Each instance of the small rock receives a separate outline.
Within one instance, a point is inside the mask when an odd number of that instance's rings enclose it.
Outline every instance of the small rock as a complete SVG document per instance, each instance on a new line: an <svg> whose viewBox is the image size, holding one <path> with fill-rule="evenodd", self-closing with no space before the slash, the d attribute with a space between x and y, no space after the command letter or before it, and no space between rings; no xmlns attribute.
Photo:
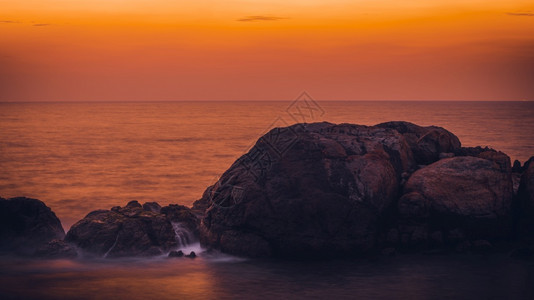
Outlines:
<svg viewBox="0 0 534 300"><path fill-rule="evenodd" d="M193 251L191 251L189 255L185 255L185 257L192 258L192 259L197 257L196 253Z"/></svg>
<svg viewBox="0 0 534 300"><path fill-rule="evenodd" d="M77 252L75 248L64 241L58 239L54 239L44 246L38 249L35 254L36 256L46 258L77 258Z"/></svg>
<svg viewBox="0 0 534 300"><path fill-rule="evenodd" d="M522 173L523 171L523 167L522 169L521 162L519 160L515 160L512 167L512 172L517 173Z"/></svg>
<svg viewBox="0 0 534 300"><path fill-rule="evenodd" d="M184 255L184 253L180 250L176 251L171 251L168 255L168 257L183 257Z"/></svg>
<svg viewBox="0 0 534 300"><path fill-rule="evenodd" d="M161 206L156 202L147 202L142 205L144 206L142 206L145 211L149 211L157 213L160 213L161 209Z"/></svg>
<svg viewBox="0 0 534 300"><path fill-rule="evenodd" d="M142 208L142 206L137 200L133 200L129 202L128 203L126 206L128 208Z"/></svg>
<svg viewBox="0 0 534 300"><path fill-rule="evenodd" d="M107 210L94 211L73 225L65 237L65 241L74 245L88 254L107 257L150 256L159 256L177 247L176 233L170 221L162 214L143 210L138 201L133 201L124 207L120 207L111 211Z"/></svg>
<svg viewBox="0 0 534 300"><path fill-rule="evenodd" d="M19 255L33 255L36 249L44 247L51 241L55 239L63 239L65 234L60 221L52 210L40 200L22 197L7 199L0 198L0 253L11 253Z"/></svg>

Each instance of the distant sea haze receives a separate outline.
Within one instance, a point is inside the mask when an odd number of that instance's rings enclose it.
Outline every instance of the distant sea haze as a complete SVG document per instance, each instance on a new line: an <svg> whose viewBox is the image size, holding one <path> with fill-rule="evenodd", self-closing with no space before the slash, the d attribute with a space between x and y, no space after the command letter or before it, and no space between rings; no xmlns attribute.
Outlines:
<svg viewBox="0 0 534 300"><path fill-rule="evenodd" d="M464 146L489 146L523 162L534 154L534 102L319 102L307 112L303 106L296 110L291 102L192 102L116 103L0 103L0 197L26 196L41 199L56 212L66 229L94 209L108 209L134 199L141 202L156 201L163 205L173 203L188 205L200 198L206 187L214 183L218 177L264 133L274 126L284 126L300 121L312 122L321 121L370 125L393 120L409 121L423 126L434 125L444 127L458 136Z"/></svg>

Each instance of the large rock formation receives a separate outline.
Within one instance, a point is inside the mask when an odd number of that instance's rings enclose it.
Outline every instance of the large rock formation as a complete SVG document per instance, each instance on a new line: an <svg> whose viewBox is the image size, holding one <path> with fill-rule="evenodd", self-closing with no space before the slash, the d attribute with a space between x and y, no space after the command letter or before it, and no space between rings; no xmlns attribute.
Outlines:
<svg viewBox="0 0 534 300"><path fill-rule="evenodd" d="M136 201L132 201L124 207L115 207L110 210L99 210L89 213L85 218L74 224L67 234L65 241L74 244L88 254L107 257L140 256L150 256L164 254L177 247L180 242L191 242L180 236L180 232L175 231L177 224L189 230L196 230L196 217L190 213L188 209L182 206L173 206L161 208L156 203L149 203L142 206Z"/></svg>
<svg viewBox="0 0 534 300"><path fill-rule="evenodd" d="M534 242L534 157L531 157L525 164L523 173L521 177L518 193L518 204L519 212L518 216L519 220L518 221L520 226L519 230L521 235L526 237L530 239Z"/></svg>
<svg viewBox="0 0 534 300"><path fill-rule="evenodd" d="M37 249L45 246L54 239L62 239L65 234L59 219L56 216L52 210L41 201L34 199L22 197L7 199L0 198L0 252L5 252L24 255L33 255Z"/></svg>
<svg viewBox="0 0 534 300"><path fill-rule="evenodd" d="M409 179L404 188L404 195L399 199L400 229L401 234L408 235L403 242L414 243L424 243L432 236L442 236L445 243L451 232L460 232L467 239L487 239L502 238L510 235L511 225L511 210L513 194L510 161L505 154L494 151L485 151L476 157L464 156L443 159L416 171ZM458 237L454 236L452 242L456 242Z"/></svg>
<svg viewBox="0 0 534 300"><path fill-rule="evenodd" d="M515 237L512 231L521 233L523 247L514 252L517 257L534 257L534 186L534 157L522 166L517 162L512 172L509 156L488 148L461 146L457 137L443 128L418 126L407 122L389 122L373 126L322 123L298 124L284 128L275 128L259 139L253 148L234 163L191 209L178 205L161 206L154 202L140 204L134 200L124 207L93 211L74 225L63 240L64 231L54 213L40 201L26 198L0 199L0 238L2 251L19 251L47 258L78 256L77 250L84 254L103 257L148 256L169 253L171 257L184 255L178 248L199 238L204 246L232 254L253 257L307 258L351 256L378 251L390 256L397 251L450 249L486 252L492 249L492 243Z"/></svg>
<svg viewBox="0 0 534 300"><path fill-rule="evenodd" d="M299 124L285 128L276 128L258 140L250 152L240 158L222 176L217 183L206 191L202 199L195 203L195 208L207 208L200 227L201 242L205 245L229 253L248 256L308 257L322 256L326 253L340 255L353 255L370 251L375 245L377 232L383 227L387 226L388 216L398 196L401 179L406 177L419 165L436 161L443 152L451 153L459 149L460 143L452 133L437 127L421 127L407 122L390 122L371 127L345 124L337 125L327 123Z"/></svg>

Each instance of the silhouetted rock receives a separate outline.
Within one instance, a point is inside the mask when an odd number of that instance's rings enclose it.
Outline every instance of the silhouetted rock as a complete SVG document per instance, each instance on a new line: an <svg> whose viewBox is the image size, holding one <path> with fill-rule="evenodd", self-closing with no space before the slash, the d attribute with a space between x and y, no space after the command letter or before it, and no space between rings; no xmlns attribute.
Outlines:
<svg viewBox="0 0 534 300"><path fill-rule="evenodd" d="M153 212L158 213L160 213L161 209L161 206L156 202L148 202L144 203L143 206L142 206L144 210Z"/></svg>
<svg viewBox="0 0 534 300"><path fill-rule="evenodd" d="M523 169L519 160L515 160L512 167L512 172L517 173L522 173L523 171Z"/></svg>
<svg viewBox="0 0 534 300"><path fill-rule="evenodd" d="M115 207L112 211L104 210L100 210L89 213L85 218L73 225L67 234L65 240L70 243L74 244L86 253L108 257L139 256L148 256L159 255L172 249L177 246L176 236L172 226L166 215L146 210L136 201L131 201L126 207L120 208Z"/></svg>
<svg viewBox="0 0 534 300"><path fill-rule="evenodd" d="M371 127L346 124L336 125L328 123L299 124L285 128L276 128L258 140L254 147L231 166L214 186L209 187L195 207L208 207L201 224L201 236L203 244L229 253L248 256L321 257L326 253L334 255L353 255L370 251L374 247L377 231L382 227L387 213L397 198L402 173L410 174L420 163L431 163L439 158L440 153L452 153L461 145L453 134L439 127L422 127L406 122L390 122Z"/></svg>
<svg viewBox="0 0 534 300"><path fill-rule="evenodd" d="M440 160L413 173L404 188L404 195L400 198L398 206L400 217L400 222L413 232L419 230L424 232L433 231L442 231L447 232L459 229L471 239L487 239L505 237L510 233L511 219L511 208L513 193L509 160L502 153L492 152L484 152L481 156L485 158L462 156Z"/></svg>
<svg viewBox="0 0 534 300"><path fill-rule="evenodd" d="M184 253L180 250L176 251L173 251L169 252L168 257L183 257L184 255Z"/></svg>
<svg viewBox="0 0 534 300"><path fill-rule="evenodd" d="M461 146L459 139L455 135L443 128L435 126L422 127L408 122L396 121L377 124L376 127L389 128L394 129L403 135L408 143L413 152L416 162L424 165L432 163L442 158L455 156L453 153L459 150Z"/></svg>
<svg viewBox="0 0 534 300"><path fill-rule="evenodd" d="M128 202L126 206L126 208L142 208L142 206L137 200L133 200L129 202Z"/></svg>
<svg viewBox="0 0 534 300"><path fill-rule="evenodd" d="M190 254L186 255L185 256L185 257L190 258L196 258L197 256L195 252L193 251L191 251Z"/></svg>
<svg viewBox="0 0 534 300"><path fill-rule="evenodd" d="M4 252L23 255L33 255L36 249L44 246L53 239L62 239L65 234L59 219L56 216L53 211L42 202L36 199L21 197L6 199L0 198L0 252Z"/></svg>
<svg viewBox="0 0 534 300"><path fill-rule="evenodd" d="M62 240L54 239L44 246L40 248L36 251L35 256L46 258L76 258L78 254L76 250L73 246Z"/></svg>
<svg viewBox="0 0 534 300"><path fill-rule="evenodd" d="M519 213L519 230L521 235L526 236L530 238L534 238L534 157L531 157L524 165L524 171L521 177L520 184L518 189Z"/></svg>
<svg viewBox="0 0 534 300"><path fill-rule="evenodd" d="M181 205L171 204L161 208L160 213L165 215L169 221L175 224L179 223L189 232L193 235L187 237L187 243L190 243L194 241L198 235L199 220L194 213L191 212L191 209Z"/></svg>

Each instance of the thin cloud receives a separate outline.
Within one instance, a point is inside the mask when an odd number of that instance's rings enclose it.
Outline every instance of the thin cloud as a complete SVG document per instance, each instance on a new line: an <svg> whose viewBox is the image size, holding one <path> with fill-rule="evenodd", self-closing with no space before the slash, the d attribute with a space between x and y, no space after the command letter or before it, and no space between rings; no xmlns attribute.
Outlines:
<svg viewBox="0 0 534 300"><path fill-rule="evenodd" d="M285 17L268 16L264 16L258 15L256 16L249 16L239 19L237 19L237 21L244 22L248 22L267 21L276 21L278 20L289 19Z"/></svg>
<svg viewBox="0 0 534 300"><path fill-rule="evenodd" d="M526 11L528 12L510 12L506 13L507 15L514 16L534 16L534 13L530 11Z"/></svg>
<svg viewBox="0 0 534 300"><path fill-rule="evenodd" d="M53 24L45 23L38 23L36 24L31 25L34 26L49 26Z"/></svg>
<svg viewBox="0 0 534 300"><path fill-rule="evenodd" d="M9 24L21 23L19 22L21 21L8 20L0 20L0 23Z"/></svg>

